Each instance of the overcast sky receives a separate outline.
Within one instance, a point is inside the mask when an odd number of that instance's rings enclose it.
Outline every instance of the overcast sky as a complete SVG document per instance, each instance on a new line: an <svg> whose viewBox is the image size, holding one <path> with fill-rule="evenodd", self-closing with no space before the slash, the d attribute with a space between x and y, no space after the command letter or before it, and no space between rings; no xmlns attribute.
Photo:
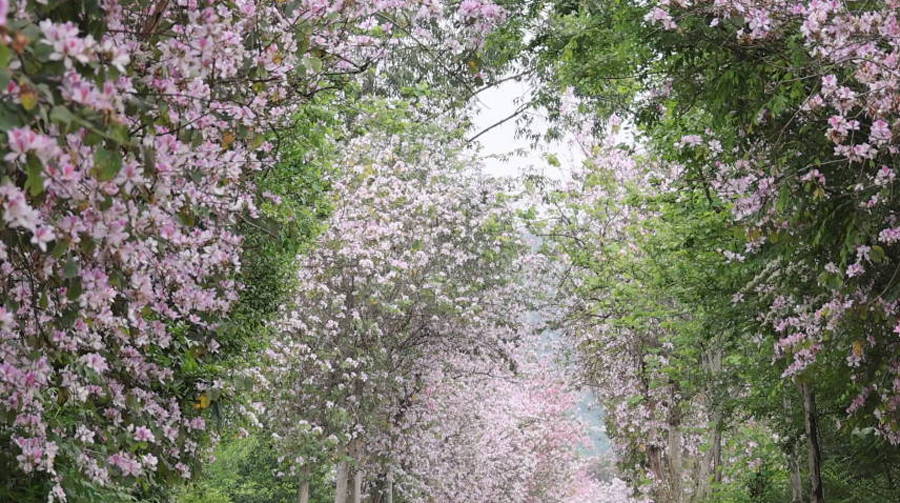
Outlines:
<svg viewBox="0 0 900 503"><path fill-rule="evenodd" d="M565 142L556 142L542 147L536 150L530 150L528 140L516 138L516 120L510 120L479 137L478 141L482 147L482 154L488 157L485 162L489 174L497 176L515 176L530 167L540 169L545 175L560 178L567 166L571 166L573 162L580 162L581 156L579 152L568 147ZM476 105L478 112L475 117L472 135L511 115L516 109L530 97L529 87L526 82L509 81L482 92L476 98ZM536 132L543 132L547 125L544 115L532 112L533 121L532 126ZM549 165L545 159L547 153L555 154L562 163L562 168L555 168ZM491 156L508 155L518 149L526 150L526 154L522 157L516 156L504 161Z"/></svg>

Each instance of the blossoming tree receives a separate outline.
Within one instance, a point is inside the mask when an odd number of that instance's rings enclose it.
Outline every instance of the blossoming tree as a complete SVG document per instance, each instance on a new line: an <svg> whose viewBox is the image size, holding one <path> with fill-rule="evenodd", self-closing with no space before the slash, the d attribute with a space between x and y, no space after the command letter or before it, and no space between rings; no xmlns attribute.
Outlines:
<svg viewBox="0 0 900 503"><path fill-rule="evenodd" d="M220 350L216 328L237 298L241 243L237 223L257 216L254 177L278 158L279 133L289 128L295 108L311 95L386 57L401 37L382 16L403 18L409 31L431 29L430 40L463 40L447 53L458 54L477 45L490 25L503 19L503 11L489 2L464 2L465 6L428 2L343 2L252 0L218 2L202 0L0 1L0 110L4 164L0 179L0 394L3 488L18 501L33 487L47 485L51 500L65 500L70 493L189 476L208 429L206 407L212 385L201 370Z"/></svg>

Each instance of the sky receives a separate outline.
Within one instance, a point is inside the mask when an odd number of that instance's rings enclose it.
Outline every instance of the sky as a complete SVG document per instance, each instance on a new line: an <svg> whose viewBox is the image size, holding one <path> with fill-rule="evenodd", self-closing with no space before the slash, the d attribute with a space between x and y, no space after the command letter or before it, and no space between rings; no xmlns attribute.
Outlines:
<svg viewBox="0 0 900 503"><path fill-rule="evenodd" d="M549 177L558 179L564 177L566 166L570 166L575 162L580 162L582 157L579 152L568 147L565 141L557 141L534 150L530 149L528 140L516 137L516 120L510 120L477 138L485 157L486 173L496 176L515 176L530 168L536 168ZM474 117L473 135L510 115L523 103L530 98L530 85L526 82L510 80L500 85L486 90L476 96L476 113ZM547 128L547 121L543 113L531 113L531 126L537 131ZM563 165L556 169L549 165L544 156L549 153L556 155ZM496 156L506 156L517 150L524 150L524 155L517 155L504 160Z"/></svg>

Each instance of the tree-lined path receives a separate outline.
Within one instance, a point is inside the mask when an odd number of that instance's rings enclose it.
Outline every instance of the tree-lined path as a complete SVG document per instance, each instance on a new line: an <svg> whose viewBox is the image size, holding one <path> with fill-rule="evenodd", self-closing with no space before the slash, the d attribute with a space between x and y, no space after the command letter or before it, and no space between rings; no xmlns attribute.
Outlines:
<svg viewBox="0 0 900 503"><path fill-rule="evenodd" d="M0 0L0 501L21 502L581 503L900 502L900 218L895 180L900 154L900 3L894 0ZM597 450L595 426L602 418L610 448Z"/></svg>

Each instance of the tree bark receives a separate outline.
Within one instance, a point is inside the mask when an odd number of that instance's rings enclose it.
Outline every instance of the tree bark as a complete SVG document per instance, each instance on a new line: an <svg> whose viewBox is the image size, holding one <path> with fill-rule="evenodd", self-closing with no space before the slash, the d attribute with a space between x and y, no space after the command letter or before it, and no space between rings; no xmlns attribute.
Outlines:
<svg viewBox="0 0 900 503"><path fill-rule="evenodd" d="M793 439L789 445L788 450L785 454L790 475L791 493L791 503L802 503L804 498L800 461L799 458L800 443L798 439ZM783 394L783 407L786 415L789 415L794 408L788 393Z"/></svg>
<svg viewBox="0 0 900 503"><path fill-rule="evenodd" d="M387 475L387 480L385 492L385 503L393 503L393 474L389 471Z"/></svg>
<svg viewBox="0 0 900 503"><path fill-rule="evenodd" d="M811 488L810 491L810 499L811 503L823 503L825 502L821 476L821 450L818 436L817 415L814 392L810 384L802 383L799 386L803 400L805 429L808 439L808 458Z"/></svg>
<svg viewBox="0 0 900 503"><path fill-rule="evenodd" d="M683 468L681 454L682 434L678 422L676 421L669 424L667 448L668 472L668 480L671 493L672 501L678 503L682 502L682 495L681 480Z"/></svg>
<svg viewBox="0 0 900 503"><path fill-rule="evenodd" d="M301 471L299 486L298 503L309 503L310 475L310 469L308 465L305 465Z"/></svg>
<svg viewBox="0 0 900 503"><path fill-rule="evenodd" d="M708 454L702 461L702 465L699 470L700 474L697 481L696 497L691 499L694 501L704 501L710 493L713 485L721 481L721 470L722 432L724 428L724 421L722 412L714 412L712 421L713 427L710 440L710 448Z"/></svg>
<svg viewBox="0 0 900 503"><path fill-rule="evenodd" d="M717 483L721 482L722 477L721 472L722 434L724 427L723 422L721 419L717 422L714 434L712 448L710 452L713 482Z"/></svg>
<svg viewBox="0 0 900 503"><path fill-rule="evenodd" d="M346 460L342 460L337 464L336 475L335 496L334 503L347 503L348 475L348 464Z"/></svg>
<svg viewBox="0 0 900 503"><path fill-rule="evenodd" d="M360 469L355 469L353 475L353 481L351 489L351 503L361 503L362 499L362 489L363 473Z"/></svg>
<svg viewBox="0 0 900 503"><path fill-rule="evenodd" d="M674 383L670 383L669 408L667 416L667 444L666 449L667 473L668 485L670 489L672 503L681 503L684 498L681 481L683 476L682 447L682 432L680 428L682 417L676 397L677 391L677 387Z"/></svg>
<svg viewBox="0 0 900 503"><path fill-rule="evenodd" d="M647 461L649 471L654 475L655 479L663 483L653 485L656 486L651 493L653 501L660 501L667 502L671 499L668 494L668 489L665 465L664 452L659 446L651 445L647 447Z"/></svg>
<svg viewBox="0 0 900 503"><path fill-rule="evenodd" d="M801 473L799 460L797 459L798 453L798 448L795 444L788 455L788 465L790 472L791 494L791 503L802 503L803 499L803 490Z"/></svg>

